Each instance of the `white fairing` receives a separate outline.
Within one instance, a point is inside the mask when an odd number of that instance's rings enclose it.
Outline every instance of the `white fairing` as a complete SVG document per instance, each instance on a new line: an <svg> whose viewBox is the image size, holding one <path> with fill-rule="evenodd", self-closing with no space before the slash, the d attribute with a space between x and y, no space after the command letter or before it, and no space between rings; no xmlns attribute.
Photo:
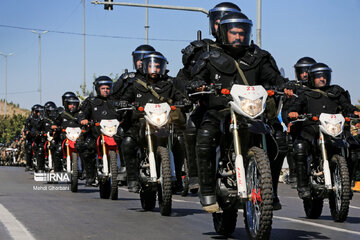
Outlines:
<svg viewBox="0 0 360 240"><path fill-rule="evenodd" d="M155 104L153 103L147 103L144 108L145 114L145 119L152 125L160 128L168 122L171 109L169 105L170 104L164 103Z"/></svg>
<svg viewBox="0 0 360 240"><path fill-rule="evenodd" d="M66 131L66 135L67 139L68 139L73 142L77 142L76 141L80 135L81 133L81 128L77 127L76 128L72 127L67 127L65 131Z"/></svg>
<svg viewBox="0 0 360 240"><path fill-rule="evenodd" d="M342 133L345 120L342 114L331 114L321 113L319 118L320 124L321 122L320 128L322 132L326 134L331 136L336 137Z"/></svg>
<svg viewBox="0 0 360 240"><path fill-rule="evenodd" d="M53 137L49 135L51 134L48 132L47 133L47 139L49 142L53 140Z"/></svg>
<svg viewBox="0 0 360 240"><path fill-rule="evenodd" d="M116 119L104 120L104 119L100 121L100 129L103 134L109 137L113 137L117 132L117 130L120 124L120 122Z"/></svg>
<svg viewBox="0 0 360 240"><path fill-rule="evenodd" d="M262 86L258 85L254 86L248 86L244 85L234 84L231 89L230 94L232 97L233 101L230 101L229 103L231 107L235 112L239 114L253 119L259 116L264 112L265 108L266 100L268 95L266 90Z"/></svg>

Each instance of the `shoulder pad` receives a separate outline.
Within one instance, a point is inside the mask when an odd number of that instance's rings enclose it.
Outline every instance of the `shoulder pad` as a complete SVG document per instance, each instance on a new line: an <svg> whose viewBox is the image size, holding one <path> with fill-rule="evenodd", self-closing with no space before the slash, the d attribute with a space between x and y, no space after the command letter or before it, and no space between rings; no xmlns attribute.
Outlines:
<svg viewBox="0 0 360 240"><path fill-rule="evenodd" d="M203 40L196 40L192 42L191 42L189 46L190 46L190 45L195 47L196 48L200 48L204 47L207 43Z"/></svg>
<svg viewBox="0 0 360 240"><path fill-rule="evenodd" d="M304 92L304 96L305 95L309 97L317 99L323 96L322 95L320 92L318 92L313 90L309 88L310 89L306 89Z"/></svg>
<svg viewBox="0 0 360 240"><path fill-rule="evenodd" d="M128 74L129 78L134 78L136 74L134 73L136 72L131 72L129 73Z"/></svg>
<svg viewBox="0 0 360 240"><path fill-rule="evenodd" d="M234 73L236 71L236 67L234 63L234 59L228 55L224 53L222 53L218 51L211 51L210 54L210 61L211 65L215 67L219 72L222 72L228 74Z"/></svg>
<svg viewBox="0 0 360 240"><path fill-rule="evenodd" d="M120 79L124 79L123 80L128 78L128 76L129 78L128 73L123 73L119 78L118 82Z"/></svg>
<svg viewBox="0 0 360 240"><path fill-rule="evenodd" d="M326 91L327 93L330 98L336 98L340 97L340 95L346 92L343 88L337 85L333 85L329 87Z"/></svg>

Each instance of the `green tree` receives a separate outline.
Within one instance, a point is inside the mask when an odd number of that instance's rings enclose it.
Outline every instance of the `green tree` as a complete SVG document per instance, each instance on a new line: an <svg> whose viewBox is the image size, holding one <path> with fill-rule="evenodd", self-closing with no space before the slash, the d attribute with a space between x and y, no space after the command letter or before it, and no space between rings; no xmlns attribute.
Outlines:
<svg viewBox="0 0 360 240"><path fill-rule="evenodd" d="M0 142L10 143L14 138L20 134L25 123L26 118L27 117L20 114L15 114L17 115L7 116L5 117L1 116L0 119Z"/></svg>

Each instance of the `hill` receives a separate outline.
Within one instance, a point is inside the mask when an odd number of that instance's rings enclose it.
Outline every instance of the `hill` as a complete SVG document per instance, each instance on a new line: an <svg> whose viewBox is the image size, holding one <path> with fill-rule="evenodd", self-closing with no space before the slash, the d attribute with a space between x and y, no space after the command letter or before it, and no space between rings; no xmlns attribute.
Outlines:
<svg viewBox="0 0 360 240"><path fill-rule="evenodd" d="M15 104L11 102L9 103L8 101L7 108L7 115L11 116L13 115L20 114L24 116L28 116L30 113L30 111L29 110L20 108L18 104ZM0 116L2 116L4 115L5 107L5 102L2 98L0 101Z"/></svg>

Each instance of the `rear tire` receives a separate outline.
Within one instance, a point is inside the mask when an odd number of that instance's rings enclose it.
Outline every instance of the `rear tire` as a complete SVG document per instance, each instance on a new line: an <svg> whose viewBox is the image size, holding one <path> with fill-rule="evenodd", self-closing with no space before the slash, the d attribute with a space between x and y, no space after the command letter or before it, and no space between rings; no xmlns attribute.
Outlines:
<svg viewBox="0 0 360 240"><path fill-rule="evenodd" d="M99 178L99 184L100 198L105 199L109 199L111 191L111 188L110 181L109 177L103 177Z"/></svg>
<svg viewBox="0 0 360 240"><path fill-rule="evenodd" d="M323 199L315 198L317 199L304 199L303 202L305 213L308 219L316 219L320 217L322 213L323 205Z"/></svg>
<svg viewBox="0 0 360 240"><path fill-rule="evenodd" d="M238 210L236 209L227 209L229 210L224 210L223 213L214 213L212 214L213 218L213 222L215 230L218 234L223 235L227 237L231 236L231 235L235 230L237 219L237 214Z"/></svg>
<svg viewBox="0 0 360 240"><path fill-rule="evenodd" d="M159 206L161 215L165 216L169 216L171 214L172 200L172 178L171 174L170 157L168 149L164 147L159 146L157 149L157 155L156 160L160 167L160 174L159 172L160 180L160 184L158 184L158 194Z"/></svg>
<svg viewBox="0 0 360 240"><path fill-rule="evenodd" d="M71 157L72 167L71 184L71 191L73 192L77 192L78 190L78 154L74 152L72 152Z"/></svg>
<svg viewBox="0 0 360 240"><path fill-rule="evenodd" d="M330 162L330 168L332 180L332 183L335 188L335 190L330 193L329 199L329 203L331 214L335 222L341 222L345 221L348 215L349 208L350 202L350 195L351 193L349 175L348 169L346 161L344 157L338 155L334 155Z"/></svg>
<svg viewBox="0 0 360 240"><path fill-rule="evenodd" d="M141 204L142 208L146 211L150 211L154 209L156 204L156 192L154 191L140 191L140 196Z"/></svg>
<svg viewBox="0 0 360 240"><path fill-rule="evenodd" d="M110 150L109 152L110 162L110 169L111 173L110 184L111 189L110 198L113 200L117 200L118 198L118 182L117 177L118 173L117 160L117 156L115 151L114 150Z"/></svg>
<svg viewBox="0 0 360 240"><path fill-rule="evenodd" d="M271 230L273 213L272 184L270 162L264 150L257 147L252 147L249 151L246 158L247 162L246 171L247 187L248 195L252 195L252 200L245 203L244 208L244 220L247 233L250 239L269 239Z"/></svg>

